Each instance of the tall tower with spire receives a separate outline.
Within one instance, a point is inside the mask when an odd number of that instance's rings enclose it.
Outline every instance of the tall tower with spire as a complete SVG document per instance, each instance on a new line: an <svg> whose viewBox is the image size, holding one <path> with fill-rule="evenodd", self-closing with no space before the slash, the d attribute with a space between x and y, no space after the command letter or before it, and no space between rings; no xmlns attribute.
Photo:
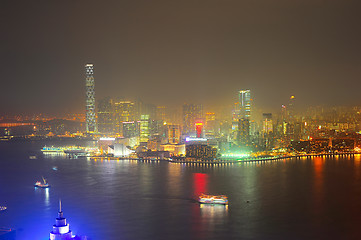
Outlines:
<svg viewBox="0 0 361 240"><path fill-rule="evenodd" d="M59 200L59 208L58 217L56 218L56 222L53 226L53 230L50 233L50 239L48 240L70 240L77 239L73 237L72 233L69 228L69 224L67 223L65 218L63 216L62 208L61 204L61 200Z"/></svg>

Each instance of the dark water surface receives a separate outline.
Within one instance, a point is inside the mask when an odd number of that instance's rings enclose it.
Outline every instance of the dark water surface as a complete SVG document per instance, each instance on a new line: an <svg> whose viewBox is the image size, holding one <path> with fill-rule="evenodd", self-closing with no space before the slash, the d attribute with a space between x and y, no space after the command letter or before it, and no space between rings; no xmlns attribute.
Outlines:
<svg viewBox="0 0 361 240"><path fill-rule="evenodd" d="M92 240L181 239L361 239L361 159L359 155L352 157L307 157L299 159L258 163L243 163L218 166L193 164L178 164L163 162L155 163L131 161L98 161L86 159L68 159L64 157L40 157L34 160L28 159L32 151L39 150L43 143L5 143L0 143L0 205L6 205L9 209L0 213L0 227L13 227L17 229L18 240L47 240L57 215L59 197L63 203L63 211L74 233L89 236ZM220 206L200 206L195 200L199 193L227 194L230 203L228 207ZM35 189L32 184L42 176L46 177L51 185L49 190ZM52 170L53 166L58 166L58 171Z"/></svg>

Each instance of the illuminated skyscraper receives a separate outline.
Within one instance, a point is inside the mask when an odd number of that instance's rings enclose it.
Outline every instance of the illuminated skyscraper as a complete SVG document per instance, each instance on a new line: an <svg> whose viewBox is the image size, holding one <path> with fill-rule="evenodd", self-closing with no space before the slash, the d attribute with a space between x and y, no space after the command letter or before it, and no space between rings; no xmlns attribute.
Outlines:
<svg viewBox="0 0 361 240"><path fill-rule="evenodd" d="M178 144L180 139L180 126L177 124L169 124L171 125L167 125L167 133L168 143L173 144Z"/></svg>
<svg viewBox="0 0 361 240"><path fill-rule="evenodd" d="M250 119L251 115L251 94L250 90L242 90L240 91L239 92L239 102L240 118L243 118Z"/></svg>
<svg viewBox="0 0 361 240"><path fill-rule="evenodd" d="M123 127L123 123L126 122L133 122L136 120L135 113L135 106L134 102L123 100L119 100L121 101L117 101L114 103L115 109L115 119L114 117L115 122L114 123L116 132L120 134L124 135Z"/></svg>
<svg viewBox="0 0 361 240"><path fill-rule="evenodd" d="M184 104L183 107L183 134L187 134L188 135L196 132L196 122L199 121L203 121L203 106L200 104Z"/></svg>
<svg viewBox="0 0 361 240"><path fill-rule="evenodd" d="M59 208L58 217L56 218L56 222L53 226L53 230L51 231L49 240L66 240L79 239L74 236L73 237L72 233L69 228L69 224L67 223L65 217L64 219L63 214L61 206L61 201L59 201Z"/></svg>
<svg viewBox="0 0 361 240"><path fill-rule="evenodd" d="M94 68L93 64L87 64L85 65L86 75L86 132L97 132L96 120L95 111L95 89L94 72Z"/></svg>
<svg viewBox="0 0 361 240"><path fill-rule="evenodd" d="M140 126L140 142L147 142L149 139L150 134L149 131L149 115L141 115Z"/></svg>
<svg viewBox="0 0 361 240"><path fill-rule="evenodd" d="M249 120L245 118L241 118L238 123L237 140L239 146L248 146L250 141L250 136L249 132L250 126Z"/></svg>
<svg viewBox="0 0 361 240"><path fill-rule="evenodd" d="M273 132L273 127L272 114L270 113L263 113L263 134L268 134L272 132Z"/></svg>
<svg viewBox="0 0 361 240"><path fill-rule="evenodd" d="M114 114L112 100L108 97L104 99L103 99L98 102L98 109L97 107L98 113L97 125L98 127L98 132L110 134L114 132L114 120L113 122Z"/></svg>

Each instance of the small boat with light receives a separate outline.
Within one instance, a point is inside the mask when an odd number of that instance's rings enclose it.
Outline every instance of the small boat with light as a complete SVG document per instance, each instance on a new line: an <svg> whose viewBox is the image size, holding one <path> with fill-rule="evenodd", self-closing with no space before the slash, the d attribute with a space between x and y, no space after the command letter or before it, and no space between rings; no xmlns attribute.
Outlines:
<svg viewBox="0 0 361 240"><path fill-rule="evenodd" d="M44 177L42 177L43 181L44 182L38 181L34 184L35 187L44 188L49 188L50 186Z"/></svg>
<svg viewBox="0 0 361 240"><path fill-rule="evenodd" d="M215 204L228 205L228 198L224 195L213 195L201 194L199 197L198 202L202 204Z"/></svg>
<svg viewBox="0 0 361 240"><path fill-rule="evenodd" d="M3 211L7 209L7 207L5 206L0 206L0 211Z"/></svg>

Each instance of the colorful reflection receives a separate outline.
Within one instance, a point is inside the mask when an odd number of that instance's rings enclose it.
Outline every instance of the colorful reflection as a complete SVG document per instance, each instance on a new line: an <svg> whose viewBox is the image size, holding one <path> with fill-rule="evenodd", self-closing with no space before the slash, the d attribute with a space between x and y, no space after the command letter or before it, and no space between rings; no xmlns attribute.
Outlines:
<svg viewBox="0 0 361 240"><path fill-rule="evenodd" d="M208 189L208 176L207 174L199 173L193 173L193 184L194 194L193 192L194 197L198 197L199 195L203 193L207 193Z"/></svg>
<svg viewBox="0 0 361 240"><path fill-rule="evenodd" d="M325 158L321 157L315 157L311 160L313 160L314 174L314 178L313 182L314 182L313 186L314 204L314 211L313 211L315 216L314 220L319 224L320 224L320 220L318 216L321 215L323 209L324 193L323 185L324 179L323 171Z"/></svg>

